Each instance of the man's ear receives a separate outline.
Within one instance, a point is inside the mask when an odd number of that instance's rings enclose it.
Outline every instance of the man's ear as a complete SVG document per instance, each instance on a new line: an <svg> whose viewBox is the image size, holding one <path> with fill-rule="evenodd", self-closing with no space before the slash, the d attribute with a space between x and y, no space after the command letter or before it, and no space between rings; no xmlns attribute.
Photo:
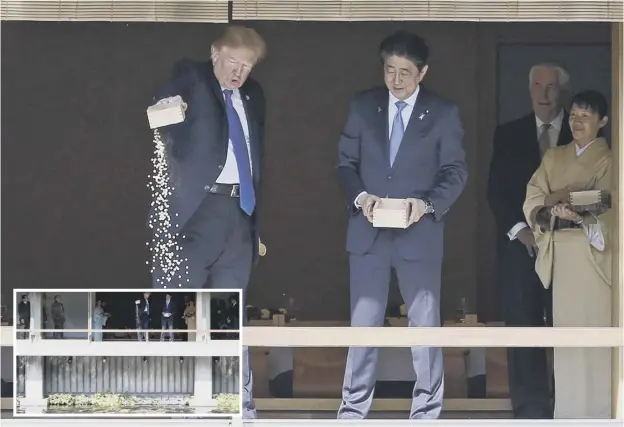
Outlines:
<svg viewBox="0 0 624 427"><path fill-rule="evenodd" d="M425 65L420 71L420 80L421 82L424 78L428 70L428 65Z"/></svg>
<svg viewBox="0 0 624 427"><path fill-rule="evenodd" d="M216 61L219 55L219 49L217 49L214 45L212 46L211 47L211 59L213 63Z"/></svg>

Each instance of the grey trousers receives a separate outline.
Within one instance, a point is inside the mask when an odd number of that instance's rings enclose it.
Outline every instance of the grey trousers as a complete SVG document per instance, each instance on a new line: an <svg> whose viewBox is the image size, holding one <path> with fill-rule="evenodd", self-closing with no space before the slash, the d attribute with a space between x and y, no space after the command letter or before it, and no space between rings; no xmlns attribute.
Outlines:
<svg viewBox="0 0 624 427"><path fill-rule="evenodd" d="M350 254L350 278L351 326L364 327L379 327L384 325L392 268L396 273L400 290L407 309L409 326L420 327L441 327L439 310L442 260L430 260L416 261L403 259L397 252L393 244L392 230L382 230L369 253L362 255ZM338 419L361 419L366 418L372 403L376 378L376 368L379 349L366 347L350 347L348 354L342 393L342 402L338 412ZM410 419L437 419L441 413L444 390L443 356L441 348L412 347L413 365L416 376L416 381L413 391Z"/></svg>

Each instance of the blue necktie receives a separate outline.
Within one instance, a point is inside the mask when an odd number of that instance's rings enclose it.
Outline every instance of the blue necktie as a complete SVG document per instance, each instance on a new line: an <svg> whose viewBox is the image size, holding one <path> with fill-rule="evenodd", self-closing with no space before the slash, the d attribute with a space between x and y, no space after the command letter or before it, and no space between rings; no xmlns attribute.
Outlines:
<svg viewBox="0 0 624 427"><path fill-rule="evenodd" d="M408 105L403 101L397 101L395 104L397 108L397 112L394 119L390 139L390 166L392 167L401 144L402 139L404 134L404 125L402 117L402 110Z"/></svg>
<svg viewBox="0 0 624 427"><path fill-rule="evenodd" d="M251 171L248 149L242 125L239 117L233 106L231 97L232 97L233 90L224 90L225 98L226 110L229 128L229 137L232 142L233 149L237 164L239 176L240 192L240 205L243 211L249 215L252 214L255 208L255 196Z"/></svg>

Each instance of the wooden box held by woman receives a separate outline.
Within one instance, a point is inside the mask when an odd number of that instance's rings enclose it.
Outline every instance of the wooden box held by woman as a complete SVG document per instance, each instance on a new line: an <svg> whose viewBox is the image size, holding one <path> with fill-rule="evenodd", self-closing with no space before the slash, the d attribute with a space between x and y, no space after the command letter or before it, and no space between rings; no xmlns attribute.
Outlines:
<svg viewBox="0 0 624 427"><path fill-rule="evenodd" d="M569 144L551 149L546 152L539 167L528 184L524 212L529 224L534 230L538 252L536 260L536 270L544 286L553 286L553 322L555 327L607 327L612 325L611 310L611 211L608 205L611 182L611 153L606 141L600 134L607 121L607 102L599 92L587 91L574 96L569 118L573 141ZM555 418L611 418L611 350L607 348L554 348L555 390ZM572 205L570 192L603 190L597 204L583 209ZM588 199L577 194L577 199Z"/></svg>

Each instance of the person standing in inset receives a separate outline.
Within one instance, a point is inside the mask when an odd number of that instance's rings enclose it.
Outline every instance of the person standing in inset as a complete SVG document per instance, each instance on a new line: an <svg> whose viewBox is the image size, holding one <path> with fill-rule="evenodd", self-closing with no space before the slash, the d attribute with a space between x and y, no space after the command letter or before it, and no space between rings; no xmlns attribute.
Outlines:
<svg viewBox="0 0 624 427"><path fill-rule="evenodd" d="M137 300L135 302L136 313L137 329L146 331L144 332L137 332L138 341L148 341L148 332L150 321L150 306L151 304L149 299L151 294L152 293L146 292L143 295L143 299Z"/></svg>
<svg viewBox="0 0 624 427"><path fill-rule="evenodd" d="M53 338L57 339L61 339L64 337L64 333L61 331L64 329L65 319L66 321L64 306L61 300L60 295L56 295L53 302L51 306L51 314L54 326Z"/></svg>
<svg viewBox="0 0 624 427"><path fill-rule="evenodd" d="M175 303L171 300L173 294L167 293L165 297L165 301L162 308L161 317L161 329L168 329L168 341L172 342L174 338L173 327L174 329L174 316L176 312L176 308ZM165 341L165 332L161 332L160 341Z"/></svg>

